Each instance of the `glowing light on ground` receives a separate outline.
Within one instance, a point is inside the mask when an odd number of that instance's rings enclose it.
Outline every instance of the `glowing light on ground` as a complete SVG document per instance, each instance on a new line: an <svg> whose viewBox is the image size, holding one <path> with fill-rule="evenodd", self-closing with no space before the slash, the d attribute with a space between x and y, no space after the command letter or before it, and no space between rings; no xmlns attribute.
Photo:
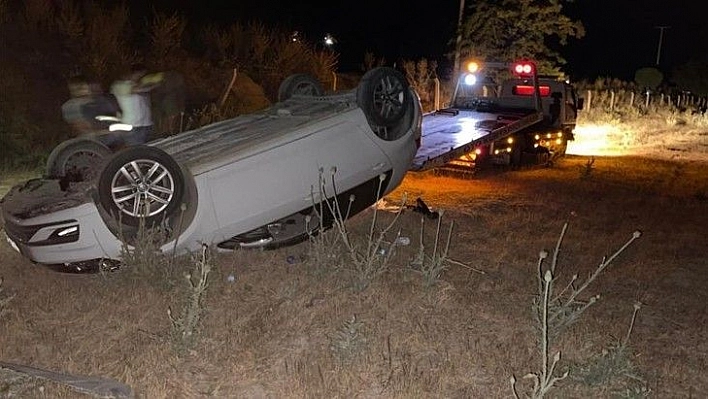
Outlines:
<svg viewBox="0 0 708 399"><path fill-rule="evenodd" d="M575 140L568 143L567 153L577 155L615 156L627 154L627 146L628 132L624 131L616 126L607 124L601 125L588 124L586 125L577 125L574 131Z"/></svg>

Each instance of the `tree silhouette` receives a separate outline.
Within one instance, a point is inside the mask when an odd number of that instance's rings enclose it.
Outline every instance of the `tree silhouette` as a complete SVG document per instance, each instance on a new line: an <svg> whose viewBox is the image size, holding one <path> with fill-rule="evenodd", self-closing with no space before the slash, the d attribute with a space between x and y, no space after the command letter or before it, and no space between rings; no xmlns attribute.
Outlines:
<svg viewBox="0 0 708 399"><path fill-rule="evenodd" d="M563 4L571 0L478 0L470 8L471 12L462 25L462 36L461 51L462 57L472 57L496 61L509 61L524 58L536 60L539 70L543 73L555 72L566 62L557 51L551 48L551 45L565 46L569 38L583 38L585 31L581 21L574 21L563 13Z"/></svg>
<svg viewBox="0 0 708 399"><path fill-rule="evenodd" d="M708 95L708 61L702 60L693 60L675 68L672 72L672 80L680 89L690 91L697 95L704 96Z"/></svg>

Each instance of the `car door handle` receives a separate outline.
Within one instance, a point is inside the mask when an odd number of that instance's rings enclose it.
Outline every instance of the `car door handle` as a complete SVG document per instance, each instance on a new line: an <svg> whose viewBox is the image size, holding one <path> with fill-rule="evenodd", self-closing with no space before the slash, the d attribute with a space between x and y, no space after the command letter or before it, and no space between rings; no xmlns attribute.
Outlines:
<svg viewBox="0 0 708 399"><path fill-rule="evenodd" d="M385 163L381 162L383 163L379 163L375 165L374 165L372 169L375 171L379 171L383 169L385 165Z"/></svg>

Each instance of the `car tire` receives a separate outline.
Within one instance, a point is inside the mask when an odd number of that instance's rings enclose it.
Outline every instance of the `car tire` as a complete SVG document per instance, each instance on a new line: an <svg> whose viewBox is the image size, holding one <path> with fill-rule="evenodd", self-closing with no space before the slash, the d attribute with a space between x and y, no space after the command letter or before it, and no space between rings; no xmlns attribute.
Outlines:
<svg viewBox="0 0 708 399"><path fill-rule="evenodd" d="M403 118L412 101L408 83L403 74L396 70L388 67L378 67L367 72L362 78L357 89L357 103L364 112L370 123L379 127L394 128Z"/></svg>
<svg viewBox="0 0 708 399"><path fill-rule="evenodd" d="M100 175L98 183L98 196L101 208L122 224L138 227L143 219L146 227L151 227L161 223L175 213L180 207L185 191L185 179L179 164L167 153L157 148L149 146L133 146L118 153L107 162Z"/></svg>
<svg viewBox="0 0 708 399"><path fill-rule="evenodd" d="M286 78L279 87L278 94L278 101L281 102L290 99L293 95L308 96L319 96L323 95L324 91L319 81L314 77L308 74L295 74Z"/></svg>
<svg viewBox="0 0 708 399"><path fill-rule="evenodd" d="M104 162L111 156L112 152L107 146L95 140L81 137L64 141L53 149L48 158L45 172L47 177L52 178L62 178L69 177L73 182L88 181L97 177L100 171L100 166Z"/></svg>

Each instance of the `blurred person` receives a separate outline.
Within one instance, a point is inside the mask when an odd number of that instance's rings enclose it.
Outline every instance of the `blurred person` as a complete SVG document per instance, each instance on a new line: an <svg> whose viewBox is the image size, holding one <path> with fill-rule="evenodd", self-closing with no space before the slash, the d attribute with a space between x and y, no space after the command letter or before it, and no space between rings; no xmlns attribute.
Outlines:
<svg viewBox="0 0 708 399"><path fill-rule="evenodd" d="M122 122L132 126L132 130L123 134L125 145L137 145L146 143L150 138L154 130L149 93L158 83L150 81L141 81L147 74L146 70L142 66L138 65L132 68L130 73L113 83L111 87L111 93L115 96L120 108L120 117Z"/></svg>
<svg viewBox="0 0 708 399"><path fill-rule="evenodd" d="M71 98L61 105L61 109L63 118L72 128L75 135L79 136L96 135L106 128L97 118L99 116L116 116L118 112L118 107L109 97L105 95L97 84L91 84L82 76L77 76L69 79L68 86Z"/></svg>
<svg viewBox="0 0 708 399"><path fill-rule="evenodd" d="M178 133L182 130L181 121L185 107L185 85L183 76L179 72L173 71L163 71L144 76L141 80L141 83L154 85L154 89L150 92L153 108L153 119L159 135Z"/></svg>

